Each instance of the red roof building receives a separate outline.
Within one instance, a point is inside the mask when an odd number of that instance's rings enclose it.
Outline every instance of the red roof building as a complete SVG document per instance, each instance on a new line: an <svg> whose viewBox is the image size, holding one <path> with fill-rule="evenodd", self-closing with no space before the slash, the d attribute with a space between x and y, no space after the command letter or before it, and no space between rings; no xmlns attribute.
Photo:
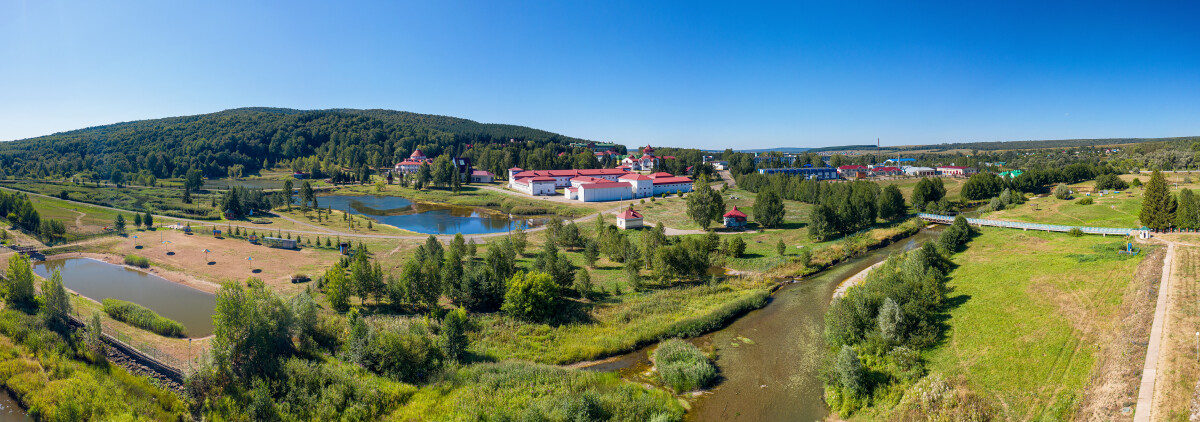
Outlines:
<svg viewBox="0 0 1200 422"><path fill-rule="evenodd" d="M629 208L618 214L616 219L618 227L622 229L631 229L643 227L644 223L643 216L639 213L631 208Z"/></svg>
<svg viewBox="0 0 1200 422"><path fill-rule="evenodd" d="M733 209L723 215L724 225L727 228L744 228L747 220L747 215L739 210L734 205Z"/></svg>

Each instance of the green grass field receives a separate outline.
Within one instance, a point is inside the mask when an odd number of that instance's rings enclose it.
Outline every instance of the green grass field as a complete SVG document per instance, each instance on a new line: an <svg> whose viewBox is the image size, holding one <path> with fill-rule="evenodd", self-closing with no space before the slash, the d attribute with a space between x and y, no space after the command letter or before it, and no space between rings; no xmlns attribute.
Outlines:
<svg viewBox="0 0 1200 422"><path fill-rule="evenodd" d="M926 354L930 373L941 373L949 378L964 377L971 389L994 401L1003 412L1002 420L1071 420L1086 389L1097 357L1099 333L1115 326L1126 289L1143 254L1136 257L1117 256L1113 251L1121 241L1117 239L1089 236L1075 238L1060 234L984 228L982 233L970 242L966 251L951 258L957 267L949 275L951 308L946 321L949 327L944 343Z"/></svg>

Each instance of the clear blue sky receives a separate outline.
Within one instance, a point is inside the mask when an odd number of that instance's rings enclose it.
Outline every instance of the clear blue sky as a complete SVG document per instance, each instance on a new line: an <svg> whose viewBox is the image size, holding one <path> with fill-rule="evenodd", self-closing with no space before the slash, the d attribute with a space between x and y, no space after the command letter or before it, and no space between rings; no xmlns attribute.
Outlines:
<svg viewBox="0 0 1200 422"><path fill-rule="evenodd" d="M385 108L531 126L579 137L623 143L712 148L798 147L871 143L879 136L885 145L967 141L1200 135L1200 7L1197 3L1019 2L821 2L813 3L582 1L509 2L505 1L340 2L112 1L0 0L0 140L12 140L119 121L204 113L251 105L299 108Z"/></svg>

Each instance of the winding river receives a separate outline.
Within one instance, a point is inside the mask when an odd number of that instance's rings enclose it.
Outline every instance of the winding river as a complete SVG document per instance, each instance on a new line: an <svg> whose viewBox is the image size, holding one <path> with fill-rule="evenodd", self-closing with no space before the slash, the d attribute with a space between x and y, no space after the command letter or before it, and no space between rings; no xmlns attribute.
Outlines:
<svg viewBox="0 0 1200 422"><path fill-rule="evenodd" d="M28 422L33 420L17 403L15 399L7 391L0 387L0 422Z"/></svg>
<svg viewBox="0 0 1200 422"><path fill-rule="evenodd" d="M716 353L716 361L722 377L717 387L693 400L687 421L815 421L824 419L829 412L823 401L823 389L820 373L826 350L823 338L824 316L835 290L840 283L892 254L918 247L937 236L938 229L926 229L912 236L843 263L818 274L780 288L764 308L748 313L721 330L690 340L703 348L711 346ZM650 365L648 354L650 347L620 357L607 363L586 368L590 370L617 371L628 380L643 377Z"/></svg>

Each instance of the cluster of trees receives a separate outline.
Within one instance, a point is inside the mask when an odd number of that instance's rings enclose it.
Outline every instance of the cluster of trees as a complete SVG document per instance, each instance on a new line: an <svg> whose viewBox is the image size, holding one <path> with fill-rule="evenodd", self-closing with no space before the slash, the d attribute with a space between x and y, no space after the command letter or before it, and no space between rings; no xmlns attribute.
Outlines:
<svg viewBox="0 0 1200 422"><path fill-rule="evenodd" d="M863 283L849 290L845 296L835 301L826 313L825 339L832 352L833 359L826 374L826 399L833 410L845 417L868 404L876 392L889 391L888 384L913 382L925 374L920 355L921 350L934 345L944 327L937 321L946 301L945 277L950 265L948 256L965 245L972 232L961 215L942 234L936 242L931 242L904 254L890 257L884 264L871 271Z"/></svg>
<svg viewBox="0 0 1200 422"><path fill-rule="evenodd" d="M1012 189L1006 188L997 196L991 199L988 204L988 210L993 211L997 211L1005 209L1024 203L1025 199L1023 195L1019 193L1014 193Z"/></svg>
<svg viewBox="0 0 1200 422"><path fill-rule="evenodd" d="M40 315L48 328L59 333L66 333L69 328L69 316L71 312L71 305L59 271L55 270L50 278L42 283L40 295L35 292L33 275L29 259L22 254L15 254L9 258L6 273L0 279L0 297L9 308L20 310L27 313Z"/></svg>
<svg viewBox="0 0 1200 422"><path fill-rule="evenodd" d="M856 181L851 183L829 184L827 188L821 190L822 194L810 215L808 235L815 240L826 240L837 236L850 234L863 229L875 223L877 218L891 220L901 217L907 213L903 198L898 189L893 184L881 190L878 184L864 181Z"/></svg>
<svg viewBox="0 0 1200 422"><path fill-rule="evenodd" d="M289 191L267 192L261 189L250 189L239 186L232 186L223 195L220 202L221 210L226 214L227 218L238 219L245 218L254 211L263 211L289 204L291 196ZM306 181L304 186L308 186L308 193L312 195L311 187ZM312 200L315 206L316 198L312 196Z"/></svg>
<svg viewBox="0 0 1200 422"><path fill-rule="evenodd" d="M42 219L36 210L26 194L15 192L12 193L0 191L0 215L5 216L9 223L13 226L31 232L37 232L40 228Z"/></svg>

